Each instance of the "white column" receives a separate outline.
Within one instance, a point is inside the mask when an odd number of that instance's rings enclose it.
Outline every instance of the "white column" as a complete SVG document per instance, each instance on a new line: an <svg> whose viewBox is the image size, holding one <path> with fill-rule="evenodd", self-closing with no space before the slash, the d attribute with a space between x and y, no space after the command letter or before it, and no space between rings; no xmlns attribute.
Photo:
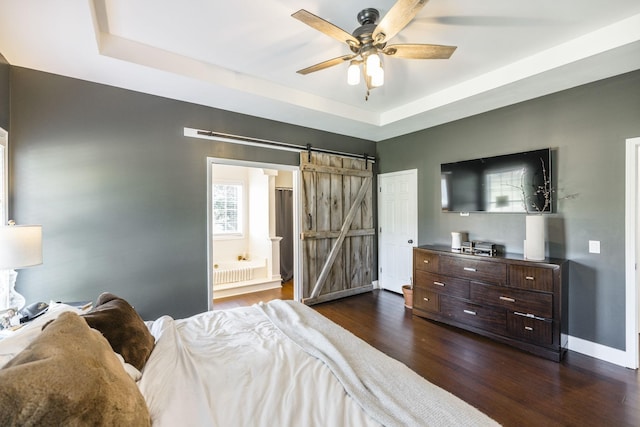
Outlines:
<svg viewBox="0 0 640 427"><path fill-rule="evenodd" d="M280 265L280 242L283 238L277 236L270 238L271 244L272 253L271 257L271 261L268 266L268 277L271 277L272 280L283 280L279 271Z"/></svg>

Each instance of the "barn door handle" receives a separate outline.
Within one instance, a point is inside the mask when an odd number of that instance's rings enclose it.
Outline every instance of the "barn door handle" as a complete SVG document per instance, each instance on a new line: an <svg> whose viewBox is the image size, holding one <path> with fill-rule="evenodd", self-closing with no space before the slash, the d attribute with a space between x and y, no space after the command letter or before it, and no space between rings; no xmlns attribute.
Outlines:
<svg viewBox="0 0 640 427"><path fill-rule="evenodd" d="M312 214L309 213L308 216L308 229L312 229Z"/></svg>

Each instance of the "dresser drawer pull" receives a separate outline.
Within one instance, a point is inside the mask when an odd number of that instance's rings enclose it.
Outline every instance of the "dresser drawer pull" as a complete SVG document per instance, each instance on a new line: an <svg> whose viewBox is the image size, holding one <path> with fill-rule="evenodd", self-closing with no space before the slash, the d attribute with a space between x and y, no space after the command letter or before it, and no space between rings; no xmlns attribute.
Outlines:
<svg viewBox="0 0 640 427"><path fill-rule="evenodd" d="M552 320L536 316L533 314L529 313L513 312L513 314L518 316L525 317L532 319L549 322L550 321Z"/></svg>
<svg viewBox="0 0 640 427"><path fill-rule="evenodd" d="M422 263L428 264L429 262L430 261L426 259L422 261L424 262Z"/></svg>
<svg viewBox="0 0 640 427"><path fill-rule="evenodd" d="M532 276L526 276L525 279L530 281L534 281L536 279Z"/></svg>
<svg viewBox="0 0 640 427"><path fill-rule="evenodd" d="M436 281L432 282L434 283L434 285L442 287L445 287L446 285L447 284L440 282Z"/></svg>
<svg viewBox="0 0 640 427"><path fill-rule="evenodd" d="M524 326L526 327L524 329L528 331L533 331L533 328L528 326Z"/></svg>
<svg viewBox="0 0 640 427"><path fill-rule="evenodd" d="M464 267L465 272L466 271L475 272L478 270L476 268L468 267Z"/></svg>
<svg viewBox="0 0 640 427"><path fill-rule="evenodd" d="M503 301L515 303L513 302L517 301L513 298L502 296L500 296L499 299Z"/></svg>
<svg viewBox="0 0 640 427"><path fill-rule="evenodd" d="M474 317L477 313L476 312L471 310L465 310L467 309L463 310L463 312L470 315L474 315Z"/></svg>
<svg viewBox="0 0 640 427"><path fill-rule="evenodd" d="M429 298L424 297L423 300L427 302L431 301L430 300Z"/></svg>

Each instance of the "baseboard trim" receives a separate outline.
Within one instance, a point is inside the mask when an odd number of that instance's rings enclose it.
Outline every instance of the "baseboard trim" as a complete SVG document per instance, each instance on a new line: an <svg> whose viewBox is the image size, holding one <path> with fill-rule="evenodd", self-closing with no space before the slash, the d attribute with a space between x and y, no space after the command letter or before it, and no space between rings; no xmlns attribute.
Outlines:
<svg viewBox="0 0 640 427"><path fill-rule="evenodd" d="M224 284L214 288L213 293L214 300L222 298L267 290L276 289L282 287L281 280L272 280L266 281L266 279L256 279L252 281L242 282L242 286L237 286L237 283Z"/></svg>
<svg viewBox="0 0 640 427"><path fill-rule="evenodd" d="M614 364L628 368L635 369L627 363L629 358L626 352L621 350L575 337L569 335L568 340L568 349L579 353L605 361Z"/></svg>

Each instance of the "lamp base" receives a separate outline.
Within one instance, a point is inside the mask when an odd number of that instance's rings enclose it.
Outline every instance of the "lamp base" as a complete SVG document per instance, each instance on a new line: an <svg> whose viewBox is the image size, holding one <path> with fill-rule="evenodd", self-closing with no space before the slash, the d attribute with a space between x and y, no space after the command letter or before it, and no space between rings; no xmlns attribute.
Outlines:
<svg viewBox="0 0 640 427"><path fill-rule="evenodd" d="M25 304L25 299L22 295L15 291L15 284L17 276L17 272L14 270L5 270L0 272L0 331L4 329L8 329L19 323L17 313Z"/></svg>
<svg viewBox="0 0 640 427"><path fill-rule="evenodd" d="M0 280L0 310L7 309L13 309L17 311L24 307L26 300L22 295L15 290L15 285L18 273L14 270L1 271L3 277Z"/></svg>
<svg viewBox="0 0 640 427"><path fill-rule="evenodd" d="M15 290L15 284L18 274L15 270L11 270L9 280L10 284L9 303L10 307L14 307L18 310L22 309L25 305L26 301L25 297L23 296Z"/></svg>

